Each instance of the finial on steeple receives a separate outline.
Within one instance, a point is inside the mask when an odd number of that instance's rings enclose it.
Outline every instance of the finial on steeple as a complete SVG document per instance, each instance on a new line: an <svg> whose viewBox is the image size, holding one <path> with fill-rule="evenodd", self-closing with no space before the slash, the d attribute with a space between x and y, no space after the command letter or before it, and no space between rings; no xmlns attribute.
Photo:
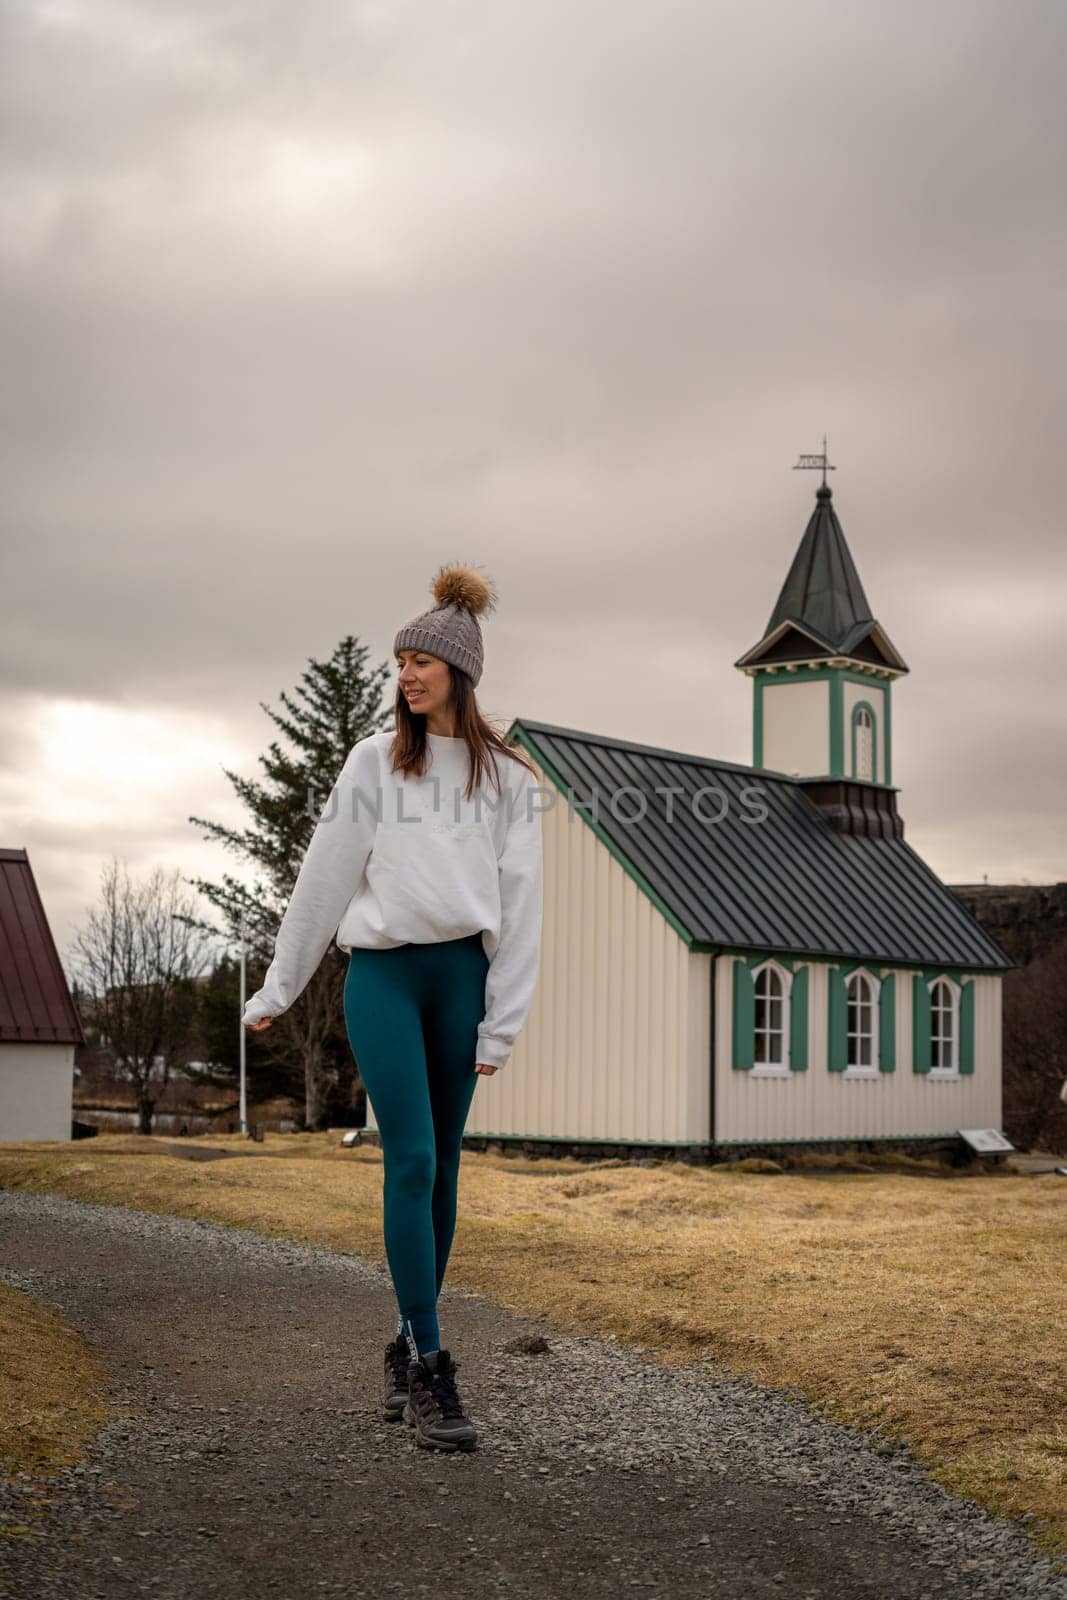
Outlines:
<svg viewBox="0 0 1067 1600"><path fill-rule="evenodd" d="M822 489L827 490L827 494L819 498L829 498L831 493L828 488L826 480L826 470L836 470L835 466L828 463L826 434L823 438L823 449L821 453L801 454L798 461L793 470L822 469Z"/></svg>

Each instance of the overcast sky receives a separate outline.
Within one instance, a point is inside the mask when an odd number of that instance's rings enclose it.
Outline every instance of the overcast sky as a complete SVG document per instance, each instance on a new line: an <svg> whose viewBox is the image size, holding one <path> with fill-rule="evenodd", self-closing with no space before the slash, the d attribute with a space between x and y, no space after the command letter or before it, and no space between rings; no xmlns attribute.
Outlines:
<svg viewBox="0 0 1067 1600"><path fill-rule="evenodd" d="M760 638L811 510L818 476L791 468L828 433L835 504L873 609L912 671L894 686L894 779L908 838L946 882L1053 882L1067 877L1067 699L1061 686L1065 610L1065 9L1059 0L898 1L682 0L435 0L5 3L1 6L4 547L0 591L0 845L27 847L61 951L92 901L107 857L218 877L234 863L185 821L190 813L239 820L223 764L252 775L275 729L261 709L350 631L387 663L396 627L430 603L429 582L443 560L473 560L496 580L500 606L486 621L482 710L504 724L523 716L743 762L751 761L751 684L731 663Z"/></svg>

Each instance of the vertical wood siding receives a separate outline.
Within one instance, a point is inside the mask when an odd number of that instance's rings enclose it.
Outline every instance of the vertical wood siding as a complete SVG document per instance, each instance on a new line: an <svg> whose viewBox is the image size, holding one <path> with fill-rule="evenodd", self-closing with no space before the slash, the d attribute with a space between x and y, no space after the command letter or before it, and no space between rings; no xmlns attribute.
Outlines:
<svg viewBox="0 0 1067 1600"><path fill-rule="evenodd" d="M896 1070L868 1078L848 1078L845 1073L828 1070L828 962L811 962L809 984L809 1064L807 1070L791 1072L788 1077L760 1077L732 1066L732 956L721 956L717 964L716 995L715 1138L721 1142L901 1137L950 1134L962 1127L1000 1127L1002 1115L1001 1045L1001 976L988 974L975 975L975 1072L945 1081L912 1071L911 974L895 969ZM890 970L872 965L870 969L877 977Z"/></svg>

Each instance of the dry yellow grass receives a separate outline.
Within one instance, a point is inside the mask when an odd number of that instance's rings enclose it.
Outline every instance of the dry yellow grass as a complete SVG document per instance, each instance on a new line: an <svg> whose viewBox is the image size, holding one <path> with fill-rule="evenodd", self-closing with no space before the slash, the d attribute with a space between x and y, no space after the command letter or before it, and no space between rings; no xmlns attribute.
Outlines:
<svg viewBox="0 0 1067 1600"><path fill-rule="evenodd" d="M1034 1536L1049 1551L1067 1551L1067 1437L1062 1366L1067 1284L1063 1270L1067 1190L1059 1180L997 1175L940 1181L902 1175L811 1169L803 1174L742 1173L667 1164L651 1167L466 1153L462 1166L459 1220L448 1281L483 1292L506 1306L547 1317L565 1331L616 1336L651 1348L661 1361L709 1358L767 1384L795 1389L836 1418L903 1440L943 1484L1004 1513L1035 1513ZM109 1134L84 1144L0 1145L0 1183L203 1218L348 1250L381 1262L380 1153L372 1147L343 1150L336 1135L270 1135L261 1146L218 1134L195 1141L240 1151L247 1159L202 1162L165 1157L159 1140Z"/></svg>
<svg viewBox="0 0 1067 1600"><path fill-rule="evenodd" d="M86 1443L108 1415L107 1372L101 1361L76 1331L67 1326L56 1313L24 1294L0 1283L0 1460L10 1472L27 1474L32 1484L27 1508L35 1515L49 1502L41 1481L59 1469L77 1462L84 1454ZM0 1537L14 1537L34 1530L25 1524L0 1525Z"/></svg>

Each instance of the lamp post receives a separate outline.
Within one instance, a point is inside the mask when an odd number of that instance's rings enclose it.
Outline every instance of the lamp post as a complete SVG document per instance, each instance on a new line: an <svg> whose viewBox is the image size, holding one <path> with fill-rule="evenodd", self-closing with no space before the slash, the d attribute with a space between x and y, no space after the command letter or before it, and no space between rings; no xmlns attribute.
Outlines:
<svg viewBox="0 0 1067 1600"><path fill-rule="evenodd" d="M239 927L239 959L240 967L239 990L239 1017L238 1021L239 1041L239 1122L240 1132L246 1136L248 1131L247 1116L246 1072L246 1030L243 1023L243 1017L246 1005L246 948L244 923L242 918Z"/></svg>

